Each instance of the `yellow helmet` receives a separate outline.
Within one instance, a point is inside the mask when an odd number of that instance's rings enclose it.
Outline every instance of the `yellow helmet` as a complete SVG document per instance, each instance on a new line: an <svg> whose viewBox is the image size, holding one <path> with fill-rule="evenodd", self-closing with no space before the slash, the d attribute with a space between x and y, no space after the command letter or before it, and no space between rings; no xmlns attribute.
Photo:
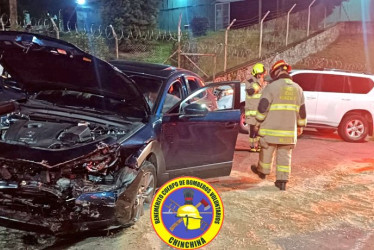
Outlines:
<svg viewBox="0 0 374 250"><path fill-rule="evenodd" d="M202 218L198 210L195 206L191 205L186 205L179 207L177 211L177 217L182 218L183 218L184 224L188 230L191 230L200 229L201 225L201 220Z"/></svg>
<svg viewBox="0 0 374 250"><path fill-rule="evenodd" d="M252 75L255 76L259 74L267 73L266 72L265 66L261 63L256 63L253 67L252 71Z"/></svg>

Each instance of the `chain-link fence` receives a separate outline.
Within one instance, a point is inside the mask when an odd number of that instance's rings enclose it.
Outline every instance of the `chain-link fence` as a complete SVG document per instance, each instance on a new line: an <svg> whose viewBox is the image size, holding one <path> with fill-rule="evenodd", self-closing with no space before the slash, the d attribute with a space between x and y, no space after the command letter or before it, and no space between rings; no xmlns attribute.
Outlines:
<svg viewBox="0 0 374 250"><path fill-rule="evenodd" d="M263 24L257 22L262 19L256 16L246 20L237 20L232 23L231 30L227 29L208 33L200 37L194 37L190 31L176 32L153 30L145 32L140 31L127 33L113 26L101 27L84 25L84 27L68 24L63 25L61 20L48 17L33 20L27 25L19 21L16 30L25 30L59 38L75 44L82 49L106 59L116 58L156 63L166 63L180 66L198 73L204 77L209 78L217 72L239 66L249 61L258 59L276 51L281 50L297 42L307 38L307 30L311 35L335 23L326 24L325 7L322 4L291 13L292 9L267 13L267 16L262 16ZM0 21L3 30L9 29L9 18L5 15L0 15Z"/></svg>
<svg viewBox="0 0 374 250"><path fill-rule="evenodd" d="M265 19L261 29L261 24L249 25L259 19L258 15L248 20L236 20L229 31L225 30L209 33L207 36L196 38L189 36L188 39L183 41L182 51L185 53L216 54L217 58L216 70L219 72L224 70L225 61L227 61L227 69L239 66L247 62L258 59L282 49L286 48L286 45L290 46L295 43L307 38L308 23L309 25L310 35L320 31L327 27L336 23L325 23L325 7L321 4L310 8L310 14L308 8L298 12L288 15L289 11L269 13ZM211 58L203 57L197 57L195 63L202 69L211 76L214 69ZM199 71L195 66L190 70ZM192 67L189 64L185 65L181 67ZM226 44L225 38L226 32L228 37ZM309 14L311 21L307 22Z"/></svg>

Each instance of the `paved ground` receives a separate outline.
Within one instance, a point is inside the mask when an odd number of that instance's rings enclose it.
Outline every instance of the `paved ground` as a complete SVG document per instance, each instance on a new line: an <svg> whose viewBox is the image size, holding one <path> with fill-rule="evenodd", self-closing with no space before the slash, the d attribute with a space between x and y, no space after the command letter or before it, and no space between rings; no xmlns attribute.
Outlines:
<svg viewBox="0 0 374 250"><path fill-rule="evenodd" d="M294 152L292 176L286 192L282 192L274 187L274 174L264 181L259 179L249 171L250 165L257 162L258 155L244 150L247 146L247 135L239 135L232 174L228 177L209 179L210 183L217 189L221 196L225 207L225 216L223 228L216 239L204 249L330 249L372 249L374 242L374 139L370 137L367 143L355 144L344 142L335 134L322 136L313 131L307 131L300 139ZM52 249L170 249L158 237L151 226L150 217L146 214L132 227L104 235L89 235L83 238L73 238L53 246ZM4 249L24 248L33 249L40 249L49 244L49 239L42 239L38 242L33 242L33 238L12 230L0 229L0 247Z"/></svg>

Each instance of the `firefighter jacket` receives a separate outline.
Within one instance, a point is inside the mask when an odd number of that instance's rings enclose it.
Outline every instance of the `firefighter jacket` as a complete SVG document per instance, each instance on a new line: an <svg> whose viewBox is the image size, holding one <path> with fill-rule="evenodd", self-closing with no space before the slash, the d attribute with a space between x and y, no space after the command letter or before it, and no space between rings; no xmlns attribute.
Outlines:
<svg viewBox="0 0 374 250"><path fill-rule="evenodd" d="M246 122L246 123L250 125L255 125L256 121L255 116L256 118L256 113L262 90L263 90L263 86L258 82L258 79L253 76L249 79L249 80L245 82L246 86L245 112Z"/></svg>
<svg viewBox="0 0 374 250"><path fill-rule="evenodd" d="M256 120L260 123L259 134L267 143L276 144L296 144L297 138L297 127L306 127L306 114L303 91L299 85L292 81L290 76L287 74L282 74L278 79L267 85L262 94L256 115Z"/></svg>

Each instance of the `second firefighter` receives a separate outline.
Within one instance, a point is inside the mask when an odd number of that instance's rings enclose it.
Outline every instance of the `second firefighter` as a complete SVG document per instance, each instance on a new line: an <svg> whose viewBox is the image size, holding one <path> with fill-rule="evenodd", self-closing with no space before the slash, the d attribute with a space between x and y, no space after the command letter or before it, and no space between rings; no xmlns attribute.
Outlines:
<svg viewBox="0 0 374 250"><path fill-rule="evenodd" d="M253 67L251 74L252 76L246 82L246 88L245 111L245 116L249 134L250 151L255 152L260 150L259 142L259 138L257 132L255 128L256 120L255 118L258 104L261 96L262 91L266 85L265 77L267 72L263 64L257 62Z"/></svg>

